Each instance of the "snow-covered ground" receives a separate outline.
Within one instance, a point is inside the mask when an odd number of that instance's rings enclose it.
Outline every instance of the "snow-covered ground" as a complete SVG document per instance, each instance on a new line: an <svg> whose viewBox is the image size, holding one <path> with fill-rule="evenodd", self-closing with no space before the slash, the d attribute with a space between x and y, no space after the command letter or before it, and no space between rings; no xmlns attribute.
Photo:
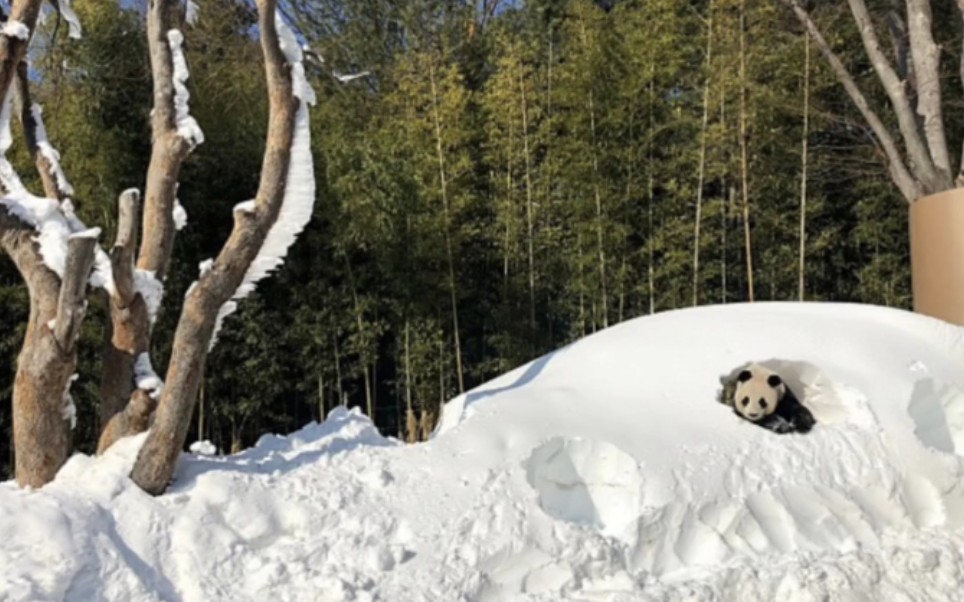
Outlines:
<svg viewBox="0 0 964 602"><path fill-rule="evenodd" d="M266 436L252 449L228 458L186 454L168 494L151 499L125 478L142 437L122 441L103 459L74 456L51 485L31 493L0 483L0 600L177 600L194 601L297 600L468 601L833 600L850 601L963 600L964 583L964 330L909 313L864 306L819 304L756 304L682 310L626 322L545 356L450 402L434 440L409 447L381 437L363 415L342 409L288 437ZM809 435L776 435L739 419L715 400L722 376L750 359L777 367L821 421Z"/></svg>

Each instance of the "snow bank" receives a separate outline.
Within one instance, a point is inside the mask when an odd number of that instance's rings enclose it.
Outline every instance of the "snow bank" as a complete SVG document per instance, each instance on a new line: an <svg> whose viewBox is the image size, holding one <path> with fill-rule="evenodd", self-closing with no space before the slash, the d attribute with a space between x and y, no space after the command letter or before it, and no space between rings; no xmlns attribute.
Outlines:
<svg viewBox="0 0 964 602"><path fill-rule="evenodd" d="M668 312L615 326L530 363L452 401L433 440L409 447L381 436L357 410L334 409L323 424L312 424L286 437L265 435L254 448L229 457L184 454L169 493L153 499L136 489L126 477L144 436L124 440L99 459L75 454L52 484L36 492L20 491L7 482L0 489L0 600L263 600L476 601L959 600L964 586L964 465L960 446L964 353L962 329L905 312L852 305L752 304ZM820 408L820 422L809 435L777 435L741 420L716 399L721 377L749 359L778 365L804 402Z"/></svg>

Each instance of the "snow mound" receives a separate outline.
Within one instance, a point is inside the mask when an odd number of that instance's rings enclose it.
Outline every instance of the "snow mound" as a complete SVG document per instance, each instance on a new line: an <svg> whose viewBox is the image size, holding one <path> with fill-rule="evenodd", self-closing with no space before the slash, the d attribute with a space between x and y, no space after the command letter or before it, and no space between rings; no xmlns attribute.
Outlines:
<svg viewBox="0 0 964 602"><path fill-rule="evenodd" d="M382 436L358 410L334 409L325 421L286 436L266 435L251 449L229 456L183 455L169 493L155 498L142 493L127 478L144 436L122 440L101 458L74 455L51 484L35 492L0 483L0 600L140 600L225 601L284 600L608 602L823 600L918 600L959 602L964 588L964 457L960 456L964 352L964 330L918 315L875 307L826 304L752 304L682 310L624 322L536 360L448 402L433 440L410 447ZM807 435L778 435L740 419L717 400L721 377L751 359L777 368L820 421Z"/></svg>

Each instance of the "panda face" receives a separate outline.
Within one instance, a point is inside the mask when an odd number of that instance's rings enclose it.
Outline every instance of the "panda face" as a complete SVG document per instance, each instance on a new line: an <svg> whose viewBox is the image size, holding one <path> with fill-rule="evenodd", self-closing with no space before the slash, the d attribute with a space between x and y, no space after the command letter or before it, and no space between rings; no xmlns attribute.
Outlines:
<svg viewBox="0 0 964 602"><path fill-rule="evenodd" d="M735 411L748 420L756 422L765 418L775 411L785 392L785 386L778 375L760 366L753 365L746 368L738 375L733 402Z"/></svg>

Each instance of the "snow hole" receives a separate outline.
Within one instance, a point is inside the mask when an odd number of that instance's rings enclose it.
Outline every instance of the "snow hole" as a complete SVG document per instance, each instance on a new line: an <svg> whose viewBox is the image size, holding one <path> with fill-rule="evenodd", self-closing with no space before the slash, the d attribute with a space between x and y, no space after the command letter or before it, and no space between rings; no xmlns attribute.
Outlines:
<svg viewBox="0 0 964 602"><path fill-rule="evenodd" d="M639 465L633 457L608 442L578 438L556 437L542 444L533 451L526 464L528 482L537 492L539 505L548 514L557 519L595 528L608 535L618 535L639 516L642 499L642 477Z"/></svg>
<svg viewBox="0 0 964 602"><path fill-rule="evenodd" d="M934 378L927 378L916 381L908 407L908 412L915 424L914 432L918 439L927 446L945 452L964 456L964 393L957 387Z"/></svg>

